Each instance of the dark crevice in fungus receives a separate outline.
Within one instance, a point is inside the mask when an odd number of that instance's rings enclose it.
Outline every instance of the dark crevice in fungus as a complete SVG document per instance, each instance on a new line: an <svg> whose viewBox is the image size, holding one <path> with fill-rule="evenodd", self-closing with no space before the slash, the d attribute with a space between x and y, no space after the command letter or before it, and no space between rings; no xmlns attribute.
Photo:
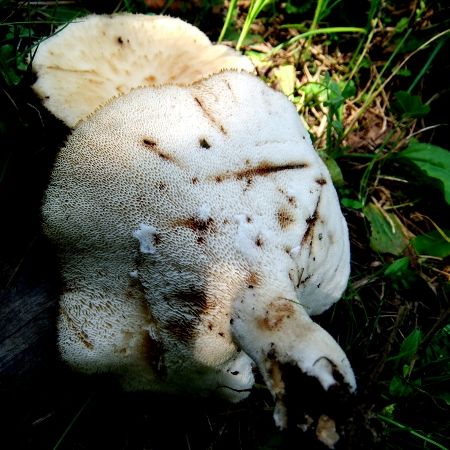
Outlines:
<svg viewBox="0 0 450 450"><path fill-rule="evenodd" d="M178 220L174 224L174 226L179 226L191 229L195 233L197 234L197 243L201 245L205 243L207 235L217 232L217 228L214 219L210 217L206 219L202 219L197 217L188 217L190 218Z"/></svg>
<svg viewBox="0 0 450 450"><path fill-rule="evenodd" d="M212 123L214 127L218 129L222 134L227 135L227 133L224 127L223 126L211 113L203 104L198 97L194 97L195 102L196 102L202 111L205 117Z"/></svg>
<svg viewBox="0 0 450 450"><path fill-rule="evenodd" d="M313 214L306 219L307 227L302 239L301 244L304 245L309 241L310 245L309 254L311 254L314 233L314 229L318 219L319 219L319 211L318 213L319 206L321 199L321 195L319 195Z"/></svg>
<svg viewBox="0 0 450 450"><path fill-rule="evenodd" d="M234 179L238 180L247 179L251 179L252 177L259 176L265 177L277 172L288 170L297 170L307 168L309 164L303 163L290 163L277 166L270 162L266 161L262 161L255 167L253 167L234 172L227 172L223 174L215 175L214 178L217 182L219 178L221 182L226 179Z"/></svg>
<svg viewBox="0 0 450 450"><path fill-rule="evenodd" d="M207 149L211 148L211 146L205 138L200 138L199 140L199 144L202 148Z"/></svg>
<svg viewBox="0 0 450 450"><path fill-rule="evenodd" d="M145 137L142 141L145 146L161 158L167 161L174 162L174 158L169 155L165 153L159 148L157 143L153 140L146 138Z"/></svg>

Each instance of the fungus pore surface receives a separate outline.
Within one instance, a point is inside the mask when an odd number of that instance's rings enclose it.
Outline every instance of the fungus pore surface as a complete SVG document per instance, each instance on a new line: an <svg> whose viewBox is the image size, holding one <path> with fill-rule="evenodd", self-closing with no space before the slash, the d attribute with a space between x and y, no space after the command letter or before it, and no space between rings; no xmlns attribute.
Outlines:
<svg viewBox="0 0 450 450"><path fill-rule="evenodd" d="M310 319L310 315L319 314L340 298L349 276L349 245L347 228L328 171L314 149L293 105L284 97L247 72L225 71L188 86L143 87L110 101L84 121L73 132L58 157L43 206L44 228L59 250L65 287L60 304L59 345L63 358L74 367L85 372L114 372L129 389L149 389L170 392L195 392L201 395L215 393L235 402L245 397L253 384L252 365L257 365L276 400L275 419L280 428L287 426L285 367L317 379L324 390L339 384L352 392L355 388L354 375L345 354L333 338Z"/></svg>

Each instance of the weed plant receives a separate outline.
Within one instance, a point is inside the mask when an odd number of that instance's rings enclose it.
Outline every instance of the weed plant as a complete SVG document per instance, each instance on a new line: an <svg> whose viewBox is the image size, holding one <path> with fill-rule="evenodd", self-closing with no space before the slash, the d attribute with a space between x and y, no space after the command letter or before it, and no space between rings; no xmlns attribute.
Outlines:
<svg viewBox="0 0 450 450"><path fill-rule="evenodd" d="M127 0L114 2L40 1L1 2L0 46L1 103L0 118L0 186L5 222L10 216L15 227L25 216L32 221L32 233L10 252L9 264L4 263L4 283L12 281L15 271L39 226L39 201L54 153L66 133L45 111L28 90L33 78L29 64L37 45L60 26L89 12L127 11L178 15L201 27L212 39L222 41L244 52L254 63L260 78L285 93L296 106L318 150L332 174L350 230L352 246L352 276L343 300L317 320L331 332L348 354L358 378L361 414L366 431L364 441L354 441L352 448L449 449L450 359L449 289L450 271L450 154L448 150L449 122L449 6L445 1L417 0L392 1L308 0L302 2L269 0L231 1L148 1ZM270 424L270 400L264 392L240 408L210 416L207 445L194 440L202 428L188 419L178 448L244 448L279 448L280 436ZM80 405L74 400L65 421L58 422L52 443L78 449L69 436L75 420L86 422L102 408L88 397ZM141 448L128 433L141 433L148 448L156 448L142 429L135 427L120 434L118 448ZM22 190L21 183L35 183L37 193ZM86 437L82 448L97 448ZM144 416L149 412L141 405L139 410ZM28 170L22 170L26 159Z"/></svg>

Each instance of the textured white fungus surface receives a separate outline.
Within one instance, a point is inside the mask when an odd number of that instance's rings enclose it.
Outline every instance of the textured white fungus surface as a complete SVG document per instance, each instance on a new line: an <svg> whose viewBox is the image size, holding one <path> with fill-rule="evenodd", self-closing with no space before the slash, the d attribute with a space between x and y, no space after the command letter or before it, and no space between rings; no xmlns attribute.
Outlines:
<svg viewBox="0 0 450 450"><path fill-rule="evenodd" d="M223 72L188 87L169 86L137 89L108 103L76 128L58 157L43 208L46 231L59 248L66 291L62 297L59 324L59 345L64 359L78 369L89 372L108 371L121 375L124 384L132 389L216 393L234 401L245 397L253 383L252 364L256 364L277 401L275 417L280 427L286 426L283 369L287 364L317 378L325 389L337 382L335 375L338 371L352 391L355 387L354 375L345 354L331 336L309 318L322 312L340 298L349 276L349 245L347 228L328 171L314 149L292 103L249 73Z"/></svg>
<svg viewBox="0 0 450 450"><path fill-rule="evenodd" d="M86 117L111 98L129 92L133 87L166 84L188 84L224 69L254 70L250 61L225 45L213 45L205 34L195 27L179 19L163 16L150 16L135 14L116 14L114 15L92 15L81 18L58 29L54 35L40 43L33 60L33 69L38 77L33 89L41 98L45 106L56 116L72 127L81 119Z"/></svg>
<svg viewBox="0 0 450 450"><path fill-rule="evenodd" d="M156 239L156 228L145 224L140 224L139 228L132 232L132 236L139 240L140 246L140 252L148 254L152 254L156 252L155 240Z"/></svg>

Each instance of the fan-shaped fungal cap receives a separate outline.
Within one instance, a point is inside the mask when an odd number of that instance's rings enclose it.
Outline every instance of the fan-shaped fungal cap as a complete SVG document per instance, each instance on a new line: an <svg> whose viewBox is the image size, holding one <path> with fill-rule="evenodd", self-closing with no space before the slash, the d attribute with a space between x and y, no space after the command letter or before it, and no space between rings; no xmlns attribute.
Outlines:
<svg viewBox="0 0 450 450"><path fill-rule="evenodd" d="M46 107L56 116L72 127L111 98L129 92L133 87L165 84L189 84L224 69L254 70L250 60L224 45L213 45L205 34L195 27L179 19L163 16L152 16L129 14L109 15L89 15L62 27L52 36L40 44L33 60L33 69L39 78L33 86L35 91L42 99Z"/></svg>
<svg viewBox="0 0 450 450"><path fill-rule="evenodd" d="M170 391L216 392L234 401L246 396L253 382L252 361L257 364L277 402L275 417L280 427L286 427L286 372L291 369L317 379L324 390L338 383L353 391L356 383L347 357L332 337L310 319L309 314L319 314L339 299L346 285L349 273L349 245L347 228L327 169L317 155L292 103L249 73L223 72L187 87L169 86L137 89L106 104L76 128L58 157L43 209L46 232L58 246L67 290L60 300L59 343L63 358L75 367L88 372L107 371L119 374L128 387Z"/></svg>

